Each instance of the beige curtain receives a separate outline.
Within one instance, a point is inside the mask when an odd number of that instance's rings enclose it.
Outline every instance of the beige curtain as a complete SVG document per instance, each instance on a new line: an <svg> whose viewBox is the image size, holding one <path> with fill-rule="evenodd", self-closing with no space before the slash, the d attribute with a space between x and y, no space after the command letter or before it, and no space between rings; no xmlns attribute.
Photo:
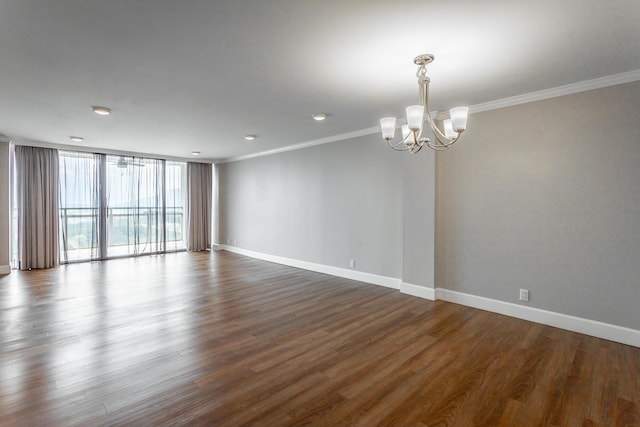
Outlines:
<svg viewBox="0 0 640 427"><path fill-rule="evenodd" d="M208 164L187 162L187 250L192 251L198 251L207 250L211 244L211 213L212 191L212 165Z"/></svg>
<svg viewBox="0 0 640 427"><path fill-rule="evenodd" d="M18 265L21 270L36 268L49 268L59 264L59 248L58 244L59 216L58 203L59 163L57 150L37 147L15 146L15 164L17 191L18 231Z"/></svg>

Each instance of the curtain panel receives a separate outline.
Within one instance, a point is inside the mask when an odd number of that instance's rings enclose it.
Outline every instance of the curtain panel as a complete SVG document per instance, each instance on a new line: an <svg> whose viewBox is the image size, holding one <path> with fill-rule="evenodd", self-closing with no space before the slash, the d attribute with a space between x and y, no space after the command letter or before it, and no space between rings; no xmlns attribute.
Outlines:
<svg viewBox="0 0 640 427"><path fill-rule="evenodd" d="M18 267L22 270L37 268L50 268L59 264L59 248L58 243L59 221L59 166L58 151L53 149L23 146L15 146L14 151L17 189L18 239Z"/></svg>
<svg viewBox="0 0 640 427"><path fill-rule="evenodd" d="M192 251L200 251L210 249L211 241L212 176L212 165L200 163L188 162L187 167L187 250Z"/></svg>
<svg viewBox="0 0 640 427"><path fill-rule="evenodd" d="M99 259L99 228L100 194L99 167L100 155L91 153L59 151L60 168L59 187L60 197L59 201L60 215L60 243L59 241L61 263L66 263L70 261L94 260Z"/></svg>
<svg viewBox="0 0 640 427"><path fill-rule="evenodd" d="M161 253L165 251L164 170L165 161L157 159L106 155L106 204L108 216L105 226L109 256L135 256L143 254Z"/></svg>

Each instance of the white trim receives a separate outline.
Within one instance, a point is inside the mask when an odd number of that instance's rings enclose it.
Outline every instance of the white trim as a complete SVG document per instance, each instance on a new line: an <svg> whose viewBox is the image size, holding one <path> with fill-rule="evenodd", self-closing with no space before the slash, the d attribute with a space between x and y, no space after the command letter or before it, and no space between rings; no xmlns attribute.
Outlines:
<svg viewBox="0 0 640 427"><path fill-rule="evenodd" d="M640 347L640 330L633 329L592 320L521 305L440 288L436 288L434 293L437 299L460 304L484 310L547 325L567 330L638 347Z"/></svg>
<svg viewBox="0 0 640 427"><path fill-rule="evenodd" d="M513 106L551 98L573 94L627 83L640 80L640 70L634 70L629 72L612 75L590 80L574 83L557 87L515 96L487 102L475 105L470 108L470 113L475 113Z"/></svg>
<svg viewBox="0 0 640 427"><path fill-rule="evenodd" d="M281 153L310 147L354 138L377 133L381 131L378 126L374 127L358 130L337 135L331 136L309 141L269 150L259 152L246 155L232 157L214 162L217 164L233 162Z"/></svg>
<svg viewBox="0 0 640 427"><path fill-rule="evenodd" d="M640 69L627 72L603 77L574 83L548 89L477 104L470 107L470 114L498 109L561 96L627 83L640 80ZM287 146L246 155L232 157L215 161L216 164L233 162L255 158L330 143L378 133L381 129L378 126L354 131ZM432 115L434 119L439 120L448 118L448 112L433 111ZM396 127L400 127L400 122Z"/></svg>
<svg viewBox="0 0 640 427"><path fill-rule="evenodd" d="M303 269L400 290L401 293L418 297L433 301L442 300L546 325L638 347L640 347L640 331L620 326L517 304L464 293L441 288L431 288L403 282L399 279L358 271L267 254L227 245L219 244L219 249L258 259Z"/></svg>
<svg viewBox="0 0 640 427"><path fill-rule="evenodd" d="M10 274L11 270L11 269L10 265L0 265L0 275L3 275Z"/></svg>
<svg viewBox="0 0 640 427"><path fill-rule="evenodd" d="M331 275L364 282L395 289L400 289L401 280L395 278L384 276L343 268L326 265L277 256L253 251L228 245L219 245L220 249L242 255L271 262L312 271Z"/></svg>
<svg viewBox="0 0 640 427"><path fill-rule="evenodd" d="M410 295L422 298L433 301L435 300L435 289L423 286L416 285L404 282L402 282L400 288L401 293Z"/></svg>

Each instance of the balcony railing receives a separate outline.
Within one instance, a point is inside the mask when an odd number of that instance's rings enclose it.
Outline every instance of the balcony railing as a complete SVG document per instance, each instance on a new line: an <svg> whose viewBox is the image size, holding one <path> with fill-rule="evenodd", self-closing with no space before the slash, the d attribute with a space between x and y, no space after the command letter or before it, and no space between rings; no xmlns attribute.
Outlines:
<svg viewBox="0 0 640 427"><path fill-rule="evenodd" d="M183 208L180 206L168 207L164 210L164 219L162 208L129 207L109 207L106 211L106 241L107 253L105 257L143 253L155 253L167 250L181 249L185 247L183 236L184 232L184 221ZM75 260L95 258L98 247L98 228L100 220L98 208L60 208L61 251L66 253L66 259Z"/></svg>

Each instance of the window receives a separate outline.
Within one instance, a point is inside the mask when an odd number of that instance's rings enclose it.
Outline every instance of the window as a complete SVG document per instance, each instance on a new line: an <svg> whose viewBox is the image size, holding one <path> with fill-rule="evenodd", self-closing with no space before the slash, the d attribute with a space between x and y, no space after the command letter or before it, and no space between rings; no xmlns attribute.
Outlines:
<svg viewBox="0 0 640 427"><path fill-rule="evenodd" d="M166 243L166 251L173 251L186 249L186 220L185 213L187 191L186 190L186 163L180 162L174 162L166 161L165 197L166 215L165 219Z"/></svg>
<svg viewBox="0 0 640 427"><path fill-rule="evenodd" d="M60 151L60 243L61 261L65 262L158 253L185 249L186 163L128 156L94 154Z"/></svg>
<svg viewBox="0 0 640 427"><path fill-rule="evenodd" d="M99 245L99 215L100 209L99 176L99 165L100 155L88 153L59 151L60 168L59 203L60 216L59 227L59 244L61 262L96 259L100 258Z"/></svg>

